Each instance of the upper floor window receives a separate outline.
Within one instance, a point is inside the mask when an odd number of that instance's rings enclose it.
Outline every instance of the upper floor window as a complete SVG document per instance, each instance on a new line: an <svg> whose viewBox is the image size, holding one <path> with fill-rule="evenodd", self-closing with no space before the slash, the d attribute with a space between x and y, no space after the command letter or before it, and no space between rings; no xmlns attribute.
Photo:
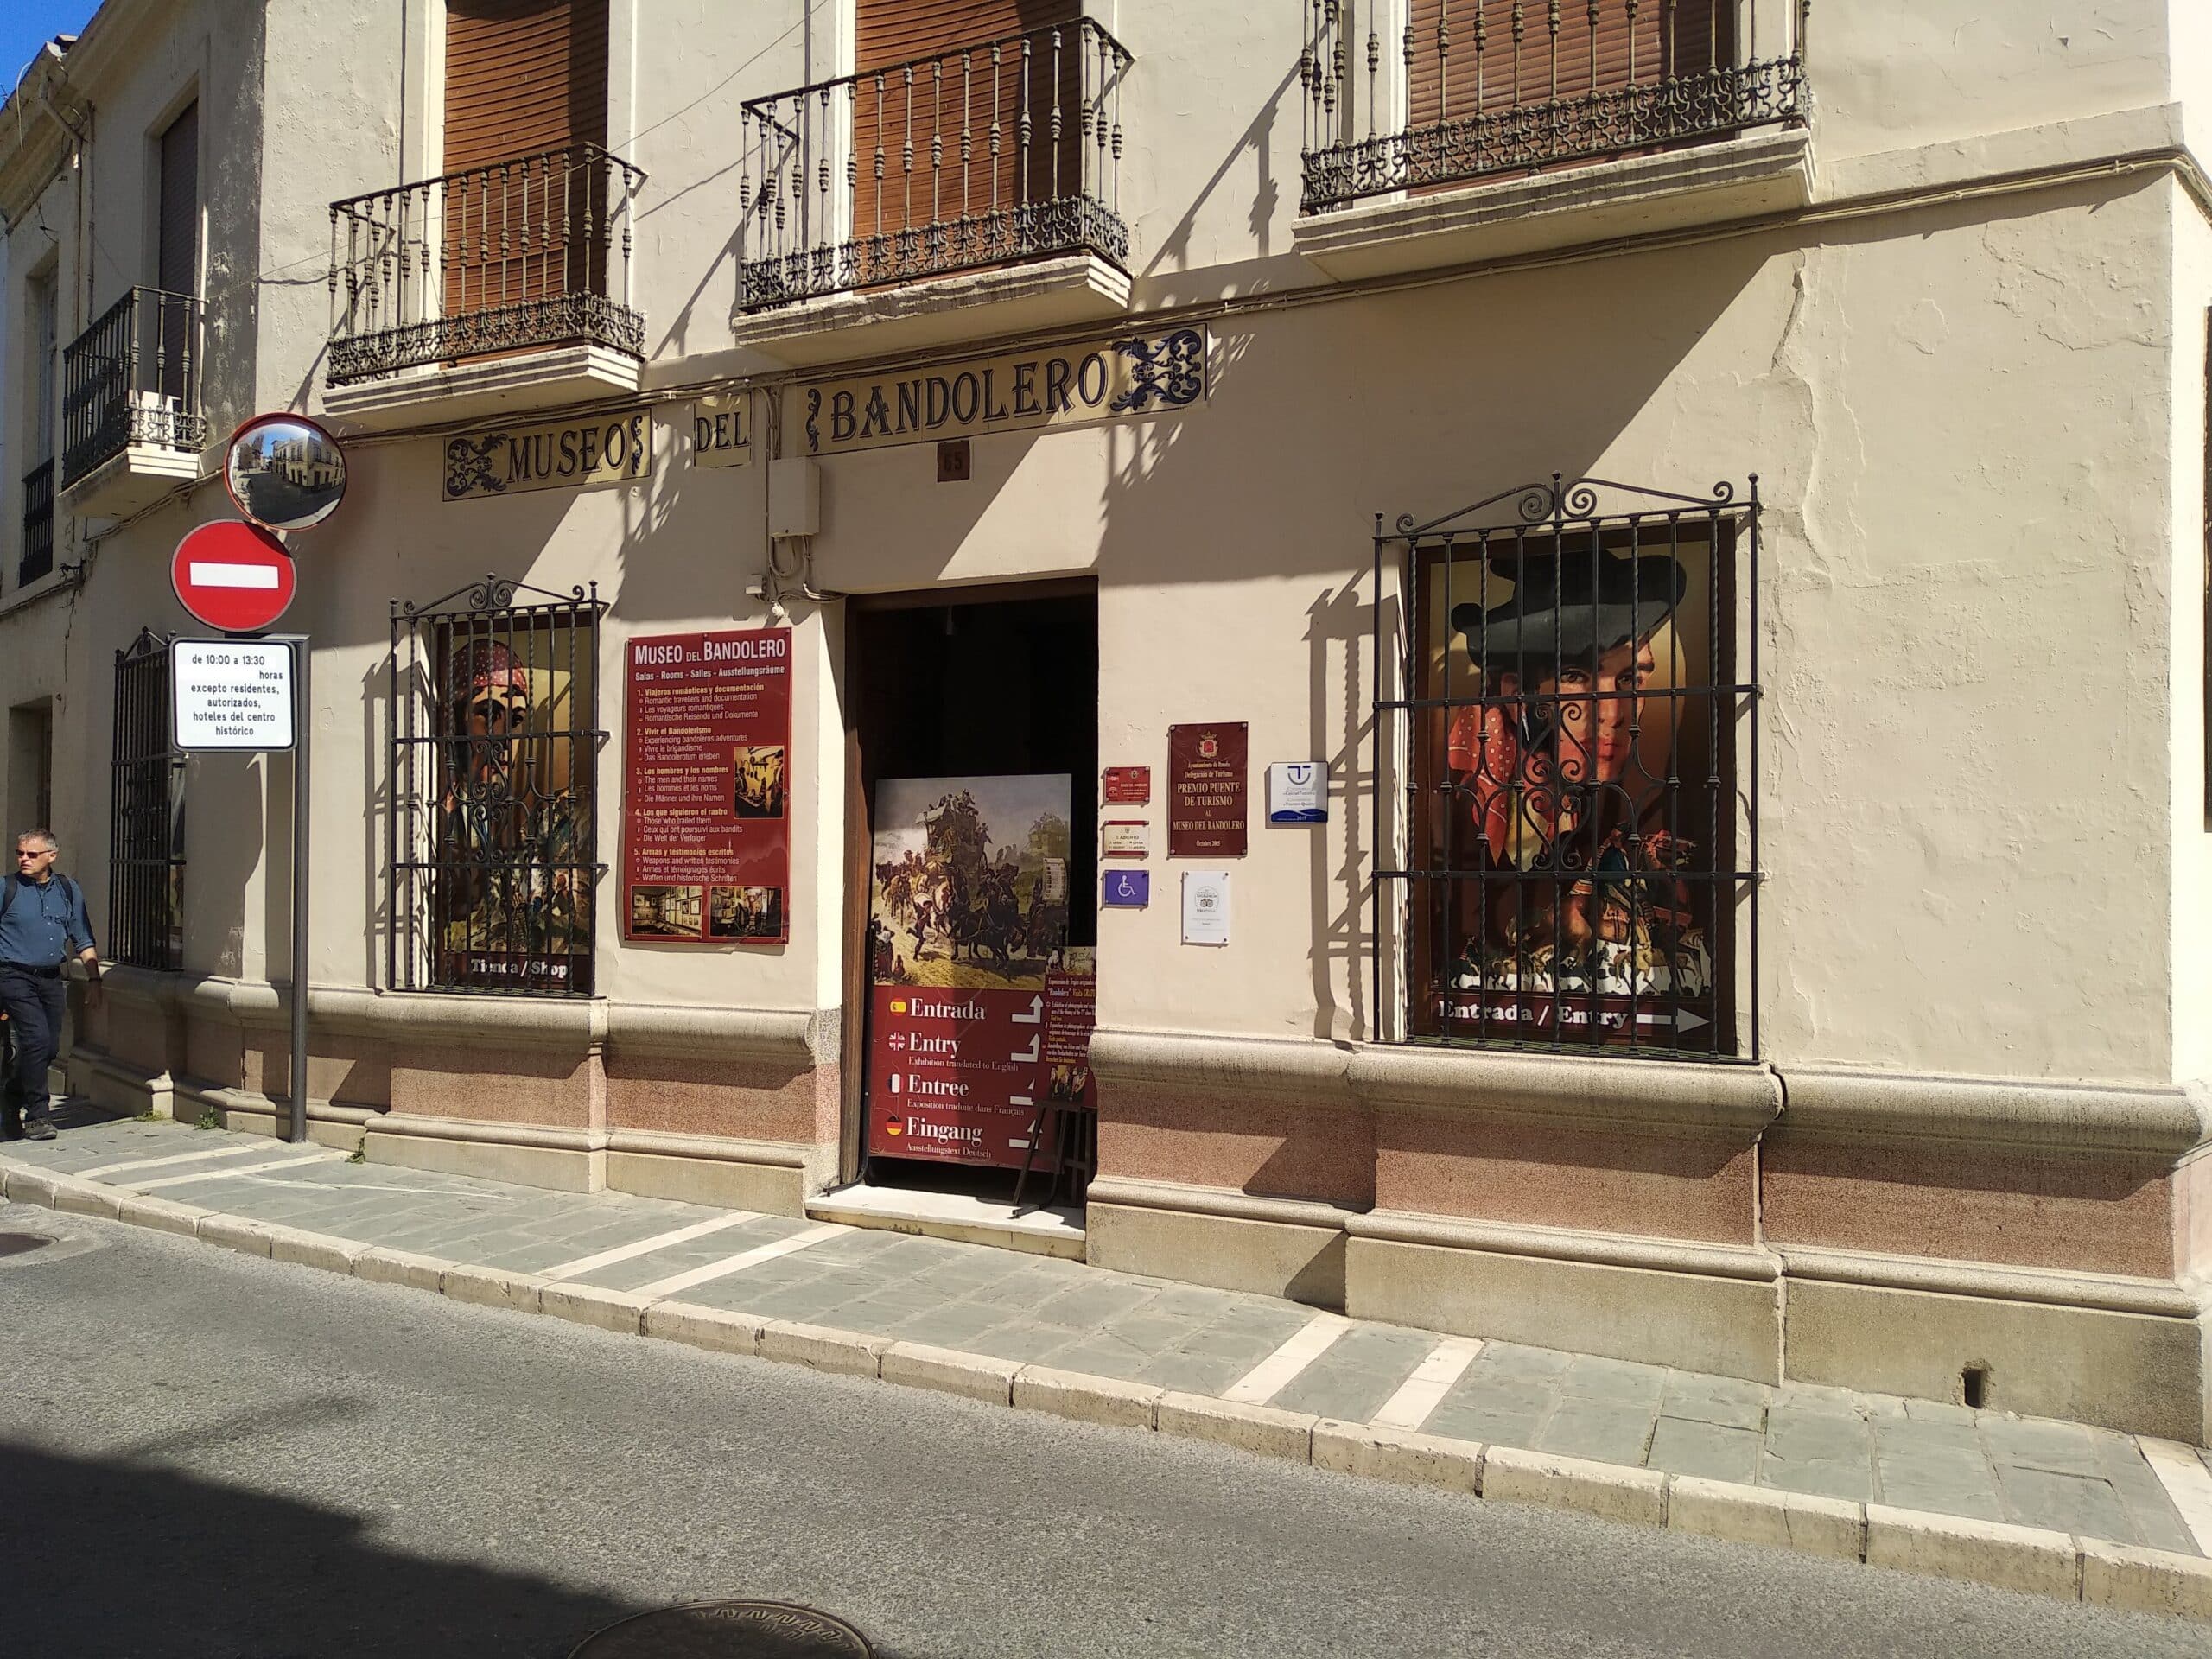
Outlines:
<svg viewBox="0 0 2212 1659"><path fill-rule="evenodd" d="M631 203L645 175L608 153L608 0L448 0L445 44L442 169L440 175L333 204L333 337L327 378L333 386L415 367L525 349L588 344L642 357L644 321L630 305Z"/></svg>
<svg viewBox="0 0 2212 1659"><path fill-rule="evenodd" d="M1304 211L1313 213L1366 197L1661 149L1796 118L1802 113L1805 0L1299 0L1306 20Z"/></svg>
<svg viewBox="0 0 2212 1659"><path fill-rule="evenodd" d="M1072 0L857 0L854 73L750 100L743 106L741 202L746 214L738 304L754 310L831 292L1062 255L1091 254L1120 266L1127 262L1128 233L1118 213L1118 164L1123 145L1119 91L1130 56Z"/></svg>
<svg viewBox="0 0 2212 1659"><path fill-rule="evenodd" d="M26 405L24 455L30 464L22 478L17 586L27 585L48 575L53 569L55 490L55 421L60 314L58 274L51 269L31 278L26 290L23 334L25 372L23 391Z"/></svg>

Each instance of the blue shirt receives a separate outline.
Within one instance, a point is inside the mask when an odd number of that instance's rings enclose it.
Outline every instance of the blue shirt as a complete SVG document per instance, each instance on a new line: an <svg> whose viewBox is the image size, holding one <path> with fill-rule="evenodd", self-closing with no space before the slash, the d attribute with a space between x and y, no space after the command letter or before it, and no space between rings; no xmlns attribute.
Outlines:
<svg viewBox="0 0 2212 1659"><path fill-rule="evenodd" d="M79 887L51 873L44 886L20 877L13 878L14 899L0 918L0 961L36 967L58 967L71 955L93 944L92 932Z"/></svg>

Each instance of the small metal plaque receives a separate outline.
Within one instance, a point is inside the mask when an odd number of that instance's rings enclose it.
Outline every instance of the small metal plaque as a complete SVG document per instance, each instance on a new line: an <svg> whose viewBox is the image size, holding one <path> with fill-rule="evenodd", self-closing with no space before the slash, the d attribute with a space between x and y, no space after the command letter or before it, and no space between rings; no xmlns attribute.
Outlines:
<svg viewBox="0 0 2212 1659"><path fill-rule="evenodd" d="M595 1633L574 1649L569 1659L869 1659L874 1650L860 1632L842 1620L809 1607L772 1601L734 1599L688 1604L639 1614Z"/></svg>

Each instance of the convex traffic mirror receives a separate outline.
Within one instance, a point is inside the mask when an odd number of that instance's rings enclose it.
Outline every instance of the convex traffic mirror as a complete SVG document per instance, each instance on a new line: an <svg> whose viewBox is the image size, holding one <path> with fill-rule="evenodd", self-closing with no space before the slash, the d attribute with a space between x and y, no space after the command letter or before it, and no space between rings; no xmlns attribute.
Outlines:
<svg viewBox="0 0 2212 1659"><path fill-rule="evenodd" d="M240 427L231 442L226 469L226 483L236 506L246 518L273 531L302 531L321 524L336 510L344 497L346 482L346 463L337 441L320 425L300 416L277 414L257 416Z"/></svg>

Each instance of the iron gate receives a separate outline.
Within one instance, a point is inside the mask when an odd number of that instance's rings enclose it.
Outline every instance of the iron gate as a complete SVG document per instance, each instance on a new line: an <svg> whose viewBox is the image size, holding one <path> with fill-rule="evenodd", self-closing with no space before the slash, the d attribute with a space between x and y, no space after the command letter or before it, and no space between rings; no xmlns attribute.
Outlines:
<svg viewBox="0 0 2212 1659"><path fill-rule="evenodd" d="M1374 1005L1382 1039L1700 1058L1758 1057L1758 622L1760 507L1756 474L1744 499L1726 482L1703 498L1555 474L1423 524L1404 514L1388 534L1378 515L1374 558L1378 601L1387 570L1397 580L1398 611L1376 607L1374 699L1378 776L1370 827L1378 864L1370 910Z"/></svg>
<svg viewBox="0 0 2212 1659"><path fill-rule="evenodd" d="M112 728L109 955L116 962L153 969L176 970L181 957L181 888L184 868L184 756L173 747L169 642L143 628L130 645L116 652Z"/></svg>
<svg viewBox="0 0 2212 1659"><path fill-rule="evenodd" d="M598 626L603 610L594 583L562 594L490 575L424 607L392 601L389 687L387 983L392 988L484 994L591 994L597 879L603 868L595 858L596 770L606 733L598 727Z"/></svg>

